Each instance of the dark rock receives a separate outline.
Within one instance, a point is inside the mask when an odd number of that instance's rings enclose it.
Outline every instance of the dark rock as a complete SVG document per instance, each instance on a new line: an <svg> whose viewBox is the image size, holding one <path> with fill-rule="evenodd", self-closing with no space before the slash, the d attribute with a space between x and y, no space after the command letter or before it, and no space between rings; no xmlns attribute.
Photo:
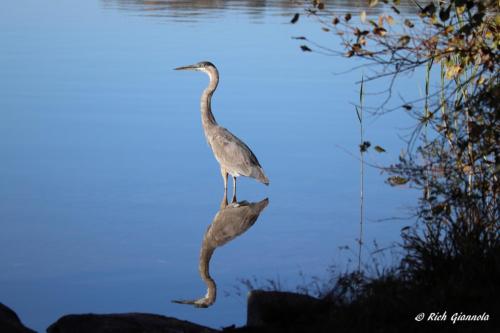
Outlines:
<svg viewBox="0 0 500 333"><path fill-rule="evenodd" d="M67 315L62 317L50 326L47 330L48 333L211 333L219 331L189 322L159 315L138 313L127 313L123 314L105 314L101 315L93 314Z"/></svg>
<svg viewBox="0 0 500 333"><path fill-rule="evenodd" d="M322 313L324 308L324 303L319 299L310 296L288 292L268 291L255 290L251 292L248 298L247 309L247 326L262 326L272 324L287 324L300 322L301 320L310 321L316 316Z"/></svg>
<svg viewBox="0 0 500 333"><path fill-rule="evenodd" d="M34 333L36 332L24 326L15 312L0 302L0 332L5 333Z"/></svg>

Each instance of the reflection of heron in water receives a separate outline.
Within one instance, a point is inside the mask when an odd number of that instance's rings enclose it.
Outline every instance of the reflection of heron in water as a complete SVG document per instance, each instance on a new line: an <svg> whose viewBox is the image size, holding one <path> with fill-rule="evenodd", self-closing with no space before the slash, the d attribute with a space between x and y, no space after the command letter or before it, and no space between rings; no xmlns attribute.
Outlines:
<svg viewBox="0 0 500 333"><path fill-rule="evenodd" d="M211 62L201 62L197 64L175 68L178 70L187 70L200 71L206 73L210 79L209 85L204 91L201 98L201 107L202 125L204 129L205 135L215 157L220 164L221 172L224 182L225 195L227 195L227 187L228 173L233 177L233 192L232 203L236 202L236 178L240 176L244 176L253 178L268 186L269 181L256 157L246 144L226 129L218 125L211 111L211 102L212 96L217 87L219 80L219 76L217 68Z"/></svg>
<svg viewBox="0 0 500 333"><path fill-rule="evenodd" d="M201 278L207 285L207 292L205 296L196 300L175 300L172 302L183 304L190 304L196 307L209 307L215 302L216 296L216 285L209 272L209 262L216 248L225 244L248 230L256 221L261 213L267 206L269 201L267 198L259 202L251 203L244 201L227 204L227 197L224 196L219 210L205 233L201 249L199 261L199 271Z"/></svg>

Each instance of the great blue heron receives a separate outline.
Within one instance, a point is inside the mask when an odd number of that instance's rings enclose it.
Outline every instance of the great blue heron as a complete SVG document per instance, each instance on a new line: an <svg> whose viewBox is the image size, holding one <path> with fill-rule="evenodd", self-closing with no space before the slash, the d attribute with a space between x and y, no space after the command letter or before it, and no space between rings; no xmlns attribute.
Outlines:
<svg viewBox="0 0 500 333"><path fill-rule="evenodd" d="M196 300L174 300L173 303L188 304L196 307L205 308L210 306L215 302L217 290L215 280L210 276L209 269L210 260L216 248L221 246L229 242L243 233L253 226L260 214L267 206L269 202L267 198L259 202L248 203L247 201L235 202L228 205L226 196L224 196L219 210L204 235L199 260L199 271L201 278L205 283L207 287L206 295Z"/></svg>
<svg viewBox="0 0 500 333"><path fill-rule="evenodd" d="M175 68L175 70L191 70L204 72L209 76L210 80L208 87L203 92L201 99L201 112L202 124L206 138L212 150L215 157L220 164L221 172L224 182L224 192L227 196L227 191L228 173L233 177L233 193L232 202L236 202L236 178L239 176L245 176L253 178L267 185L269 184L269 180L256 157L249 147L241 140L225 128L218 125L211 111L211 102L212 96L217 87L219 80L219 74L217 68L210 62L203 61L193 65L186 66Z"/></svg>

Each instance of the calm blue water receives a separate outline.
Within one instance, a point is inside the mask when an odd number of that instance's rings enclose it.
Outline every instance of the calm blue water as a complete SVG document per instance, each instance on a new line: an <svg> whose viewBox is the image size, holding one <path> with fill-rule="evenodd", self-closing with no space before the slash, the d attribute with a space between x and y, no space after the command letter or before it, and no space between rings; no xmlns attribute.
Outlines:
<svg viewBox="0 0 500 333"><path fill-rule="evenodd" d="M196 7L181 1L148 6L140 1L21 1L2 3L0 13L0 225L0 301L13 308L27 325L41 331L61 316L69 313L154 312L216 327L245 323L246 299L232 293L239 277L278 278L284 287L291 289L300 281L300 271L309 276L324 276L330 263L345 268L353 253L338 251L340 246L356 247L359 218L359 162L338 147L357 153L359 127L351 102L357 102L360 71L333 75L356 65L351 60L302 53L292 36L307 35L333 45L339 41L324 34L316 22L302 18L296 26L288 23L295 10L276 2L256 5L207 1ZM176 72L172 68L208 59L218 66L222 78L212 104L216 120L243 139L257 155L272 183L268 188L250 179L239 180L238 199L254 202L269 197L269 205L249 231L216 251L209 268L219 287L217 303L205 310L171 303L173 299L197 298L206 292L198 273L198 257L203 234L218 210L223 190L218 166L203 136L199 112L199 97L208 80L202 73ZM409 190L389 188L377 169L366 169L366 242L375 239L384 247L398 240L400 228L408 222L374 222L383 218L405 215L416 194ZM367 160L381 164L393 162L403 145L396 131L411 123L401 112L367 122L366 138L389 151L381 156L370 153ZM419 90L403 82L397 87L404 91Z"/></svg>

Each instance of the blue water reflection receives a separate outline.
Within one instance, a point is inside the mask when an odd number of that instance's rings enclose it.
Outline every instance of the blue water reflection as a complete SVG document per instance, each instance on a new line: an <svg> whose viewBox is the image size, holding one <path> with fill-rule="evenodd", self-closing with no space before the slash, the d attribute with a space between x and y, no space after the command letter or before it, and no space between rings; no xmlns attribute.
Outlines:
<svg viewBox="0 0 500 333"><path fill-rule="evenodd" d="M245 322L245 298L221 296L212 307L202 310L170 303L205 287L197 272L200 239L218 208L223 189L218 166L206 144L200 124L199 95L207 82L204 76L181 75L171 68L207 58L218 65L222 78L212 104L216 118L253 148L272 182L269 189L247 178L239 181L238 198L254 202L268 196L272 202L253 229L225 247L211 260L211 271L222 295L236 284L239 277L279 278L284 286L291 288L300 280L298 273L323 276L329 263L345 267L348 255L339 253L338 246L356 244L359 214L359 162L337 147L356 152L359 139L357 119L351 102L357 101L359 71L339 76L332 74L354 66L349 60L302 53L291 36L304 35L325 38L317 23L303 18L297 26L288 23L295 8L274 6L272 1L256 7L229 6L203 16L205 9L190 8L178 19L169 19L169 8L146 15L140 1L43 1L4 2L0 16L0 73L0 267L0 301L14 308L27 325L41 331L64 313L154 312L217 327ZM402 223L373 221L406 213L403 206L412 202L414 194L407 190L387 188L377 169L366 170L367 243L376 238L383 246L397 240ZM388 153L368 158L381 164L395 161L402 143L394 129L406 127L409 120L397 113L367 125L366 137L387 149ZM402 83L399 88L406 91L408 86Z"/></svg>
<svg viewBox="0 0 500 333"><path fill-rule="evenodd" d="M207 291L204 297L193 300L174 300L173 303L186 304L201 308L206 308L214 304L217 294L217 288L215 280L210 276L210 261L214 253L217 248L226 244L247 231L254 225L262 211L268 206L269 201L267 198L258 202L238 201L234 201L228 204L226 192L221 202L220 208L204 235L200 253L198 268L200 276L207 287ZM252 255L252 253L248 253L245 257Z"/></svg>

